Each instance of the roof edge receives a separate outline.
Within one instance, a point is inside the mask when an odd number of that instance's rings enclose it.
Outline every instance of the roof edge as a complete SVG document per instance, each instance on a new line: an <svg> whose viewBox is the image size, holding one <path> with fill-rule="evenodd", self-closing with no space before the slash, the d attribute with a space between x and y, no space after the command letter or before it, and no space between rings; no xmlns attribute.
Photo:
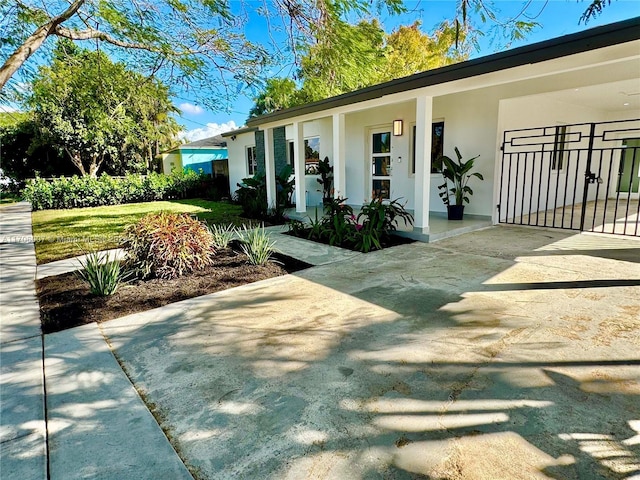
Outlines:
<svg viewBox="0 0 640 480"><path fill-rule="evenodd" d="M236 135L240 134L253 132L258 130L258 127L246 127L226 132L221 134L221 136L227 138Z"/></svg>

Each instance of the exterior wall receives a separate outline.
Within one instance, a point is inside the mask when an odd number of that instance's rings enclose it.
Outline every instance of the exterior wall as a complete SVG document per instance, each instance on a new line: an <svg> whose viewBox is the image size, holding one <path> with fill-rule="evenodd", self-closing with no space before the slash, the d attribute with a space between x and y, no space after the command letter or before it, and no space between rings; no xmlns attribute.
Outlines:
<svg viewBox="0 0 640 480"><path fill-rule="evenodd" d="M169 175L174 168L182 168L182 163L180 154L180 150L175 150L168 153L163 154L162 163L162 172Z"/></svg>
<svg viewBox="0 0 640 480"><path fill-rule="evenodd" d="M248 132L236 136L235 141L227 137L227 145L229 157L228 167L229 169L229 178L230 188L232 196L237 189L237 184L241 182L243 178L249 177L246 155L246 148L252 146L256 146L254 132Z"/></svg>
<svg viewBox="0 0 640 480"><path fill-rule="evenodd" d="M215 148L180 148L182 166L185 170L189 169L198 172L201 170L206 174L213 175L213 168L212 163L215 161L221 161L228 158L228 152L226 148Z"/></svg>

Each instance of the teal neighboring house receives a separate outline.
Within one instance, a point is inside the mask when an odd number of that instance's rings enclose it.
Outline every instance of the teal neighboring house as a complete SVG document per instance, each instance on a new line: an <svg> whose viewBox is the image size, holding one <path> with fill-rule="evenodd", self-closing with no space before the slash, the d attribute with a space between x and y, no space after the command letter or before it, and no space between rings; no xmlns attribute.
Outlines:
<svg viewBox="0 0 640 480"><path fill-rule="evenodd" d="M184 144L179 146L162 154L162 167L164 173L169 173L176 168L181 168L185 170L201 171L215 178L222 176L228 177L228 153L226 140L222 136L219 135Z"/></svg>

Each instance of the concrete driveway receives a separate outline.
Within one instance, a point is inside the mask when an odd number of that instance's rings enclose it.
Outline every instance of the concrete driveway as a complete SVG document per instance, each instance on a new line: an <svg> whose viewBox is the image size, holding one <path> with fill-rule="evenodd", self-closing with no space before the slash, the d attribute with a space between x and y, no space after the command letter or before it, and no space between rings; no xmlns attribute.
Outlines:
<svg viewBox="0 0 640 480"><path fill-rule="evenodd" d="M357 257L102 324L101 329L138 390L142 392L178 452L197 479L405 479L416 478L451 479L640 479L640 244L638 240L519 228L496 227L432 244L417 243Z"/></svg>

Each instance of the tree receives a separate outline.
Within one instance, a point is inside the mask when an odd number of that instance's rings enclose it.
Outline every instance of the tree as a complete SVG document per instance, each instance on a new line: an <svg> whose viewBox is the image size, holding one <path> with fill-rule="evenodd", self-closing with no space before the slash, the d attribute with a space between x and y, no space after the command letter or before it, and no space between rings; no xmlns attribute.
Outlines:
<svg viewBox="0 0 640 480"><path fill-rule="evenodd" d="M356 26L337 19L320 38L316 44L304 47L304 54L300 63L299 77L303 80L301 95L307 101L316 101L377 83L385 61L384 52L385 34L377 20L359 22Z"/></svg>
<svg viewBox="0 0 640 480"><path fill-rule="evenodd" d="M78 42L91 40L99 43L102 50L109 52L146 76L157 76L166 83L200 95L202 103L214 109L218 108L248 85L260 85L262 70L290 49L294 51L301 38L308 38L307 32L315 28L316 20L322 18L328 24L341 15L369 13L371 6L370 0L276 0L265 7L256 7L261 17L271 17L271 9L281 16L281 26L289 32L289 48L273 41L270 49L266 42L256 43L248 41L244 33L245 24L249 16L243 3L224 0L161 0L153 1L121 0L116 2L101 0L0 0L0 95L9 96L4 87L16 72L30 73L28 59L51 48L50 38L63 38ZM389 5L389 9L398 10L402 0L377 0L376 4Z"/></svg>
<svg viewBox="0 0 640 480"><path fill-rule="evenodd" d="M454 25L446 21L430 36L420 31L420 23L417 22L409 26L401 26L387 37L385 53L385 66L381 74L380 81L386 81L459 62L468 59L468 49L464 41L465 37L464 33L457 39L462 48L455 48L456 40L456 30Z"/></svg>
<svg viewBox="0 0 640 480"><path fill-rule="evenodd" d="M457 31L452 24L445 22L430 36L421 32L419 22L409 26L402 26L387 36L377 20L351 25L341 22L335 22L330 34L314 45L305 46L298 75L302 80L302 86L298 91L294 81L287 79L273 79L267 82L265 90L255 99L256 103L251 112L251 117L308 102L316 101L368 86L461 61L468 57L468 48L455 48ZM464 40L466 35L457 38Z"/></svg>
<svg viewBox="0 0 640 480"><path fill-rule="evenodd" d="M294 106L304 102L302 99L296 84L293 80L286 78L273 78L267 80L264 88L260 94L254 99L254 104L249 113L249 118L251 118Z"/></svg>
<svg viewBox="0 0 640 480"><path fill-rule="evenodd" d="M222 0L161 0L152 2L87 0L14 1L0 0L0 32L0 56L4 63L0 68L0 90L34 53L39 52L50 37L82 41L92 40L101 44L104 50L119 51L118 58L124 59L148 76L152 74L197 88L203 85L219 90L216 85L225 88L235 78L248 82L255 81L268 59L265 48L247 41L242 32L242 25L229 11L229 2Z"/></svg>
<svg viewBox="0 0 640 480"><path fill-rule="evenodd" d="M177 124L167 115L175 110L170 101L168 88L155 79L150 79L129 70L121 63L113 63L104 52L83 50L66 41L58 44L51 67L41 67L38 76L33 84L33 92L29 102L33 110L35 120L43 135L55 146L64 151L81 174L95 176L106 160L110 160L110 170L128 171L133 170L143 170L153 155L153 150L150 145L158 145L169 133L177 131Z"/></svg>
<svg viewBox="0 0 640 480"><path fill-rule="evenodd" d="M1 167L4 174L13 179L20 181L40 175L45 176L72 175L74 170L73 166L59 154L57 150L48 145L41 142L38 127L29 113L13 113L9 114L0 114L0 151Z"/></svg>

